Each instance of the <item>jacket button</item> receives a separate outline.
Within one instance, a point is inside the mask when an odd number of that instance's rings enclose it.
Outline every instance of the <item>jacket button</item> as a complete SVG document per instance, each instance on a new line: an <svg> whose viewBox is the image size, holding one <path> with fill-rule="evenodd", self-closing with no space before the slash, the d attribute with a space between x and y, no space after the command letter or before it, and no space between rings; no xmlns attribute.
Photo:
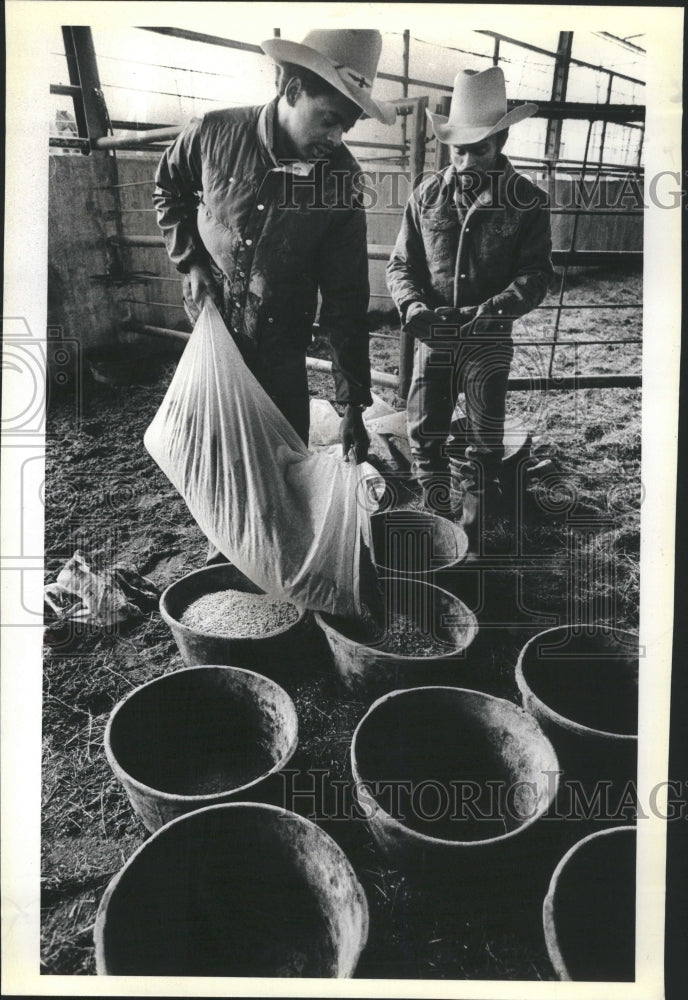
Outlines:
<svg viewBox="0 0 688 1000"><path fill-rule="evenodd" d="M466 277L466 274L460 274L460 278L463 279L467 278Z"/></svg>
<svg viewBox="0 0 688 1000"><path fill-rule="evenodd" d="M245 245L250 246L251 246L253 241L250 238L245 240Z"/></svg>
<svg viewBox="0 0 688 1000"><path fill-rule="evenodd" d="M245 274L243 270L239 270L238 273L238 274L240 278L244 278L245 276Z"/></svg>
<svg viewBox="0 0 688 1000"><path fill-rule="evenodd" d="M262 204L258 204L256 208L260 211L264 210L264 205Z"/></svg>
<svg viewBox="0 0 688 1000"><path fill-rule="evenodd" d="M274 318L272 317L268 317L267 321L271 324L274 323Z"/></svg>

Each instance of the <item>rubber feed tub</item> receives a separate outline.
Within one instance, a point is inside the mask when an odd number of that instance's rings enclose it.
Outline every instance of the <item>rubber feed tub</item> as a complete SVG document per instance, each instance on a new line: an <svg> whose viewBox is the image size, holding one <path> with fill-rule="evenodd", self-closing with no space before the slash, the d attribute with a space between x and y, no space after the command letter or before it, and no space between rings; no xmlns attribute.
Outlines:
<svg viewBox="0 0 688 1000"><path fill-rule="evenodd" d="M638 717L638 637L630 632L611 630L603 626L587 626L584 630L561 625L534 636L522 649L516 667L516 679L525 708L534 715L553 743L567 777L590 782L607 781L621 793L622 786L636 778Z"/></svg>
<svg viewBox="0 0 688 1000"><path fill-rule="evenodd" d="M384 643L387 633L371 641L370 629L363 621L342 619L331 615L316 613L315 620L322 629L333 656L335 668L346 689L359 697L374 697L397 688L457 681L459 671L466 672L466 651L479 631L475 614L456 596L432 584L396 576L381 577L384 593L386 621L393 621L396 615L404 615L414 622L420 635L437 651L426 652L421 649L408 654L384 650Z"/></svg>
<svg viewBox="0 0 688 1000"><path fill-rule="evenodd" d="M375 701L357 727L352 741L351 760L356 792L377 843L400 868L457 866L477 879L499 878L504 863L516 858L517 850L534 846L528 835L553 802L556 793L558 764L554 749L531 716L510 702L473 690L441 686L395 691Z"/></svg>
<svg viewBox="0 0 688 1000"><path fill-rule="evenodd" d="M452 569L464 561L468 551L468 539L464 530L456 523L444 517L427 512L395 509L373 514L370 519L373 545L374 561L383 573L391 572L423 577Z"/></svg>
<svg viewBox="0 0 688 1000"><path fill-rule="evenodd" d="M204 666L184 669L156 678L133 691L114 708L106 727L105 750L110 765L127 792L133 808L149 831L182 814L233 798L280 802L281 786L280 769L285 766L298 746L298 722L295 707L286 692L272 680L245 669L221 666Z"/></svg>
<svg viewBox="0 0 688 1000"><path fill-rule="evenodd" d="M98 974L172 976L351 977L367 939L368 911L365 895L348 860L333 840L313 823L293 813L267 805L239 803L206 808L170 822L144 843L111 881L101 901L95 924L96 965Z"/></svg>
<svg viewBox="0 0 688 1000"><path fill-rule="evenodd" d="M196 570L170 585L162 594L160 600L161 615L170 628L185 663L190 666L202 664L219 664L257 669L269 676L280 670L286 660L297 655L300 629L305 613L305 609L296 609L298 613L294 622L263 635L236 637L215 634L182 624L180 619L190 604L203 596L225 590L233 590L253 594L265 593L232 564L220 564Z"/></svg>
<svg viewBox="0 0 688 1000"><path fill-rule="evenodd" d="M554 871L543 907L544 933L549 956L559 980L594 981L634 981L635 975L636 833L634 827L626 826L596 832L584 838L568 851Z"/></svg>

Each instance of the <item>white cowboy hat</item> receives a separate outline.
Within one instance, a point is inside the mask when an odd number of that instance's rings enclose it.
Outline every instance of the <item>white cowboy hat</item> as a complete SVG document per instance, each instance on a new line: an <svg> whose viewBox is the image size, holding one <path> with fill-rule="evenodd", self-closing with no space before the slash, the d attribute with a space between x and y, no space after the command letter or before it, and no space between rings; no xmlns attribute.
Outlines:
<svg viewBox="0 0 688 1000"><path fill-rule="evenodd" d="M277 63L291 63L307 68L322 78L363 110L365 114L387 124L393 124L396 118L396 110L394 106L385 102L378 102L372 99L371 92L376 73L382 45L382 38L379 31L367 29L316 29L308 32L301 44L280 38L272 38L261 43L261 48Z"/></svg>
<svg viewBox="0 0 688 1000"><path fill-rule="evenodd" d="M463 71L456 76L448 117L426 111L435 135L440 142L455 145L470 145L481 141L533 115L537 110L537 104L527 103L508 111L504 76L501 67L493 66L481 72Z"/></svg>

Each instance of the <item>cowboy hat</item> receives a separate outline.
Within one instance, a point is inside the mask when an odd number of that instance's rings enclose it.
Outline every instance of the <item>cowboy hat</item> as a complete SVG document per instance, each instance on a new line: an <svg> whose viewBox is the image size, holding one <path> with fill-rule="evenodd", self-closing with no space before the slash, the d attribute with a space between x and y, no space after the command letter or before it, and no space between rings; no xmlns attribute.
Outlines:
<svg viewBox="0 0 688 1000"><path fill-rule="evenodd" d="M272 38L261 43L261 47L276 63L291 63L308 69L319 76L363 110L365 114L387 124L393 124L396 117L396 110L393 105L373 100L371 95L372 85L375 78L382 45L382 38L379 31L366 29L316 29L308 32L301 44L280 38Z"/></svg>
<svg viewBox="0 0 688 1000"><path fill-rule="evenodd" d="M537 104L527 103L508 111L504 75L501 67L493 66L481 72L463 71L456 76L448 117L426 111L436 137L440 142L455 145L470 145L481 141L533 115L537 110Z"/></svg>

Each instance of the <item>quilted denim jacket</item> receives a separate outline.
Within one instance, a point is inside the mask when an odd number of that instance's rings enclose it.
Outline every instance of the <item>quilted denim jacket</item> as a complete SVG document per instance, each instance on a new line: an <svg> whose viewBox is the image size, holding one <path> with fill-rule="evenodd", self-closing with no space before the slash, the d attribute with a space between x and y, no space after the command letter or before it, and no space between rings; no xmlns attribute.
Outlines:
<svg viewBox="0 0 688 1000"><path fill-rule="evenodd" d="M317 308L317 293L321 294L320 326L329 334L337 401L370 404L370 369L366 315L369 297L366 221L355 176L360 168L346 146L339 147L329 161L313 165L279 163L273 153L277 99L264 106L213 111L191 122L164 154L157 169L154 202L171 261L184 274L194 262L213 263L222 271L225 320L237 341L254 346L274 364L306 350Z"/></svg>

